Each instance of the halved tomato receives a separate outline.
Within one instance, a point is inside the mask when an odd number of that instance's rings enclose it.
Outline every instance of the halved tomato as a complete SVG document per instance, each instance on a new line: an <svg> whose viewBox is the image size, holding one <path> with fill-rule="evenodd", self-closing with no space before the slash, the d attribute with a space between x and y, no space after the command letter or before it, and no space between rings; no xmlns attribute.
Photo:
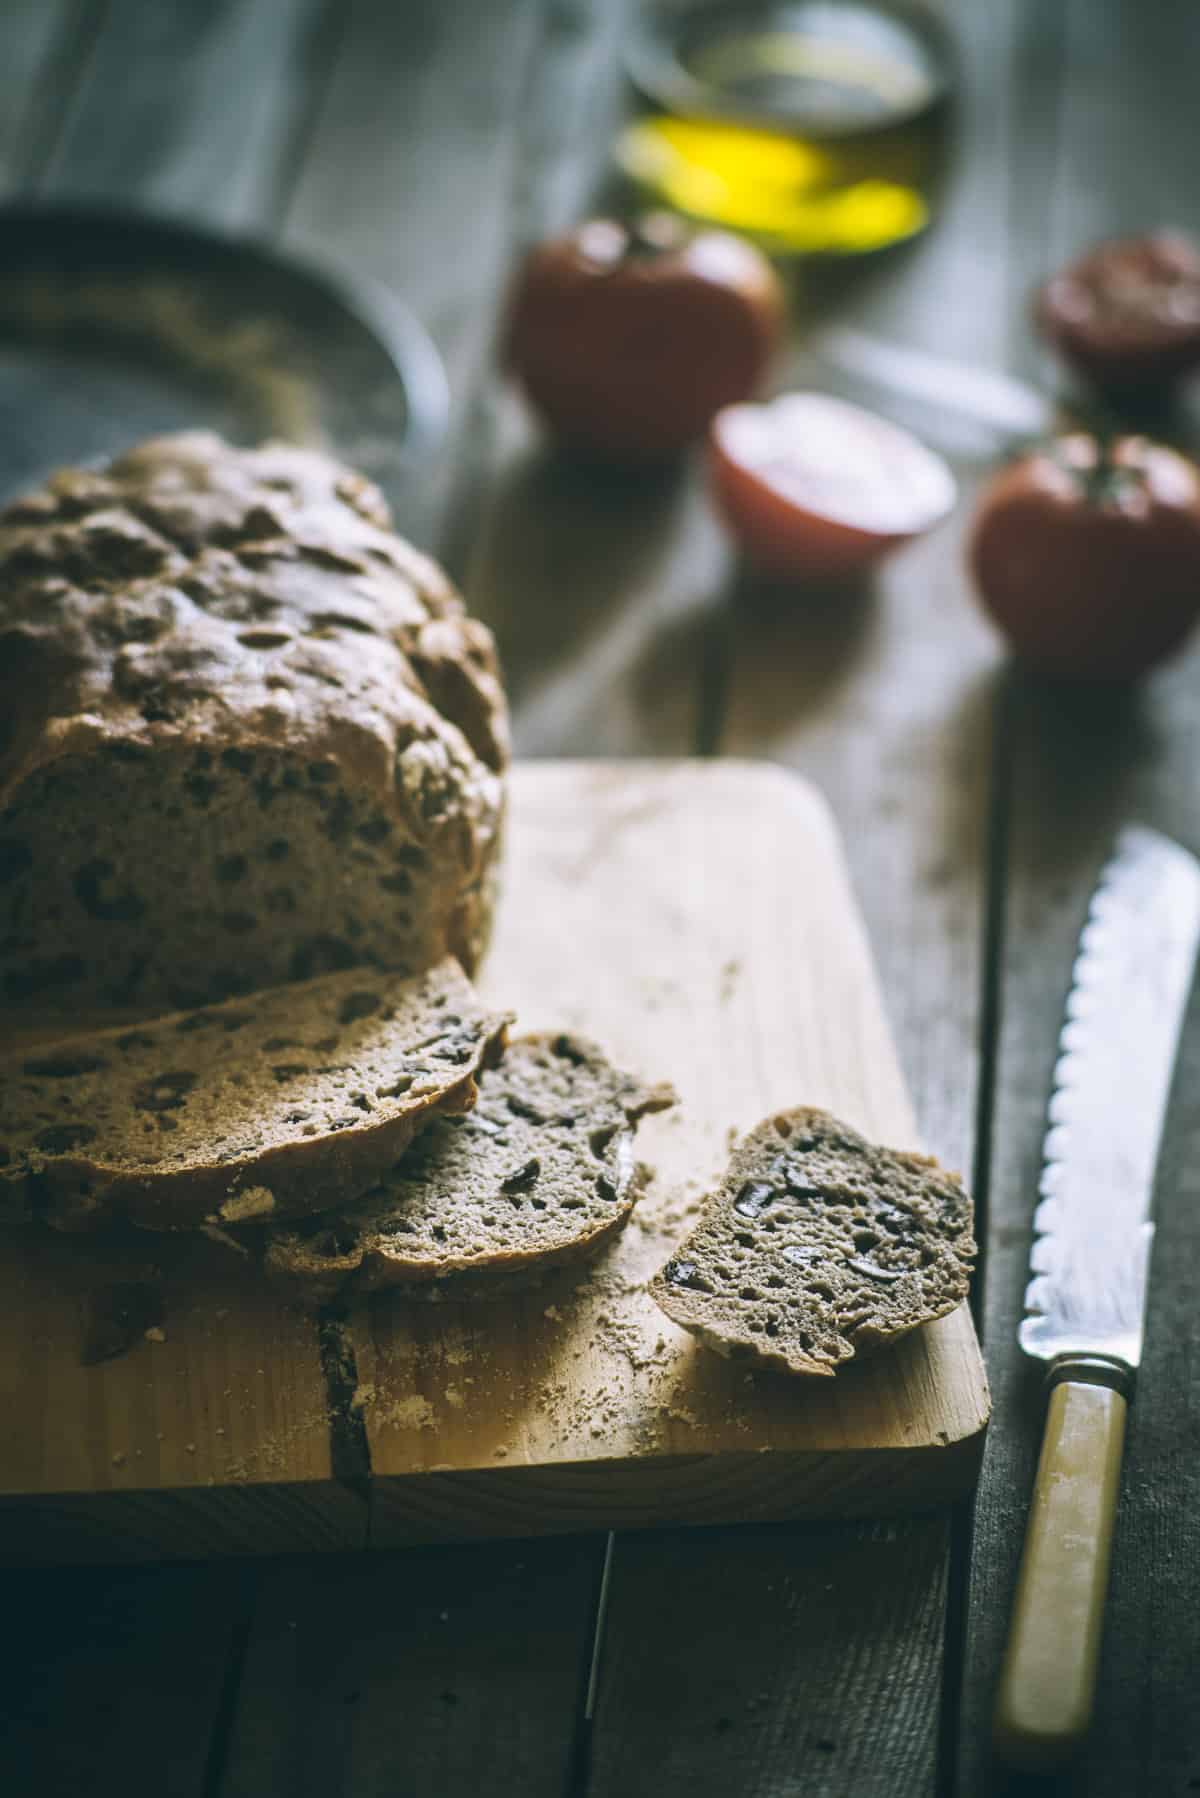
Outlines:
<svg viewBox="0 0 1200 1798"><path fill-rule="evenodd" d="M911 434L863 408L820 393L790 393L764 405L740 404L722 410L710 430L710 462L715 495L728 523L752 564L778 577L804 579L847 574L863 567L942 520L956 503L956 484L947 464Z"/></svg>

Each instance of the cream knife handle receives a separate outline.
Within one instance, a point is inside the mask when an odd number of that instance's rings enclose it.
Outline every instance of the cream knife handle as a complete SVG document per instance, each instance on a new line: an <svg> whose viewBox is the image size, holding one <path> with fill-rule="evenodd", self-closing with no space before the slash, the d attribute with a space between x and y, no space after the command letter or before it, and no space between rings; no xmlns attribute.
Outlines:
<svg viewBox="0 0 1200 1798"><path fill-rule="evenodd" d="M995 1714L994 1733L997 1751L1008 1763L1028 1771L1045 1772L1063 1764L1081 1746L1091 1719L1127 1409L1125 1396L1111 1387L1066 1377L1052 1387Z"/></svg>

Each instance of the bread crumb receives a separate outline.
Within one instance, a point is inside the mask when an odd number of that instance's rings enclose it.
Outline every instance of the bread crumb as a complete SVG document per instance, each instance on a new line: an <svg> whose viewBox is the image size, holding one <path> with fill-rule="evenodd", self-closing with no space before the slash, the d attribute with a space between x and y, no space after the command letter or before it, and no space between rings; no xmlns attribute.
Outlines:
<svg viewBox="0 0 1200 1798"><path fill-rule="evenodd" d="M493 1452L495 1458L507 1458L510 1449L505 1445L500 1445L495 1448Z"/></svg>
<svg viewBox="0 0 1200 1798"><path fill-rule="evenodd" d="M112 1466L119 1467L125 1465L127 1457L124 1452L118 1451L112 1455Z"/></svg>
<svg viewBox="0 0 1200 1798"><path fill-rule="evenodd" d="M562 1313L557 1305L551 1304L544 1309L543 1316L546 1318L557 1322L562 1320Z"/></svg>
<svg viewBox="0 0 1200 1798"><path fill-rule="evenodd" d="M249 1259L249 1250L247 1246L218 1225L215 1216L199 1226L199 1233L211 1240L236 1253L244 1259Z"/></svg>
<svg viewBox="0 0 1200 1798"><path fill-rule="evenodd" d="M196 1447L195 1443L187 1443L185 1446L185 1451L190 1454L194 1454L196 1451Z"/></svg>
<svg viewBox="0 0 1200 1798"><path fill-rule="evenodd" d="M218 1209L220 1218L226 1223L236 1223L270 1214L275 1210L276 1204L273 1192L265 1186L253 1186L232 1194L222 1202Z"/></svg>
<svg viewBox="0 0 1200 1798"><path fill-rule="evenodd" d="M167 1339L166 1333L162 1327L156 1325L147 1328L144 1332L144 1338L149 1341L156 1343L165 1343Z"/></svg>
<svg viewBox="0 0 1200 1798"><path fill-rule="evenodd" d="M673 1420L684 1424L691 1428L699 1427L699 1418L686 1406L681 1404L662 1407L667 1417Z"/></svg>
<svg viewBox="0 0 1200 1798"><path fill-rule="evenodd" d="M465 1401L462 1392L454 1386L446 1386L444 1395L447 1402L452 1408L462 1408Z"/></svg>
<svg viewBox="0 0 1200 1798"><path fill-rule="evenodd" d="M435 1416L429 1401L418 1393L391 1401L377 1412L377 1420L382 1423L410 1429L432 1429L435 1425Z"/></svg>

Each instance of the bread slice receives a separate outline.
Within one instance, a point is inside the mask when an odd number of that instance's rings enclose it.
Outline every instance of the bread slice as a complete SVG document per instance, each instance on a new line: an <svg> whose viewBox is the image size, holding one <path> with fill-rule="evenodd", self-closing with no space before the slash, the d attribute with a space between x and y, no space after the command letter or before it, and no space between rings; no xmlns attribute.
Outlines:
<svg viewBox="0 0 1200 1798"><path fill-rule="evenodd" d="M926 1156L879 1148L823 1111L797 1108L758 1124L736 1147L723 1181L706 1203L701 1220L654 1280L650 1292L668 1316L725 1356L748 1356L797 1374L826 1375L954 1309L967 1294L973 1255L972 1205L958 1178Z"/></svg>
<svg viewBox="0 0 1200 1798"><path fill-rule="evenodd" d="M328 1301L347 1292L402 1286L412 1297L480 1296L524 1283L560 1263L584 1259L625 1224L639 1192L632 1146L637 1119L674 1102L670 1087L647 1087L613 1067L596 1045L575 1036L542 1034L515 1040L499 1066L481 1075L478 1104L468 1115L439 1118L371 1193L355 1204L291 1227L269 1227L264 1234L264 1261L268 1274L291 1283L310 1302Z"/></svg>
<svg viewBox="0 0 1200 1798"><path fill-rule="evenodd" d="M115 1217L151 1229L230 1224L254 1216L287 1216L364 1192L436 1113L467 1111L476 1098L475 1075L502 1050L507 1019L483 1007L453 958L421 976L410 979L353 970L215 1005L60 1041L0 1059L0 1211L43 1216L57 1227L80 1228Z"/></svg>

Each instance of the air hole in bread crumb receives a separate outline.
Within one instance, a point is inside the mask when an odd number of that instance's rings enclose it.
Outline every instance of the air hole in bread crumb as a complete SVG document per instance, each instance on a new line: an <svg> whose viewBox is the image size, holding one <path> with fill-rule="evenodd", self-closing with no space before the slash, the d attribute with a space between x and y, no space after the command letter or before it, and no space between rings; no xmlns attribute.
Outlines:
<svg viewBox="0 0 1200 1798"><path fill-rule="evenodd" d="M311 1241L311 1246L316 1253L329 1258L343 1258L353 1253L357 1240L351 1231L328 1230Z"/></svg>
<svg viewBox="0 0 1200 1798"><path fill-rule="evenodd" d="M26 1061L23 1065L24 1073L33 1077L54 1079L77 1077L103 1069L107 1065L101 1057L78 1053L73 1055L63 1054Z"/></svg>
<svg viewBox="0 0 1200 1798"><path fill-rule="evenodd" d="M291 632L262 630L241 633L238 638L239 644L248 649L259 651L266 651L284 647L292 641Z"/></svg>
<svg viewBox="0 0 1200 1798"><path fill-rule="evenodd" d="M64 1123L51 1126L41 1131L34 1139L35 1147L47 1153L64 1153L92 1141L97 1133L95 1127L82 1123Z"/></svg>
<svg viewBox="0 0 1200 1798"><path fill-rule="evenodd" d="M404 1096L413 1086L413 1075L403 1075L387 1087L376 1088L376 1097L382 1099Z"/></svg>
<svg viewBox="0 0 1200 1798"><path fill-rule="evenodd" d="M593 1154L599 1159L603 1158L617 1133L620 1127L616 1122L598 1127L589 1132L589 1146Z"/></svg>
<svg viewBox="0 0 1200 1798"><path fill-rule="evenodd" d="M371 1015L378 1010L381 1002L379 994L366 990L359 990L346 995L339 1010L339 1021L343 1024L349 1024Z"/></svg>

